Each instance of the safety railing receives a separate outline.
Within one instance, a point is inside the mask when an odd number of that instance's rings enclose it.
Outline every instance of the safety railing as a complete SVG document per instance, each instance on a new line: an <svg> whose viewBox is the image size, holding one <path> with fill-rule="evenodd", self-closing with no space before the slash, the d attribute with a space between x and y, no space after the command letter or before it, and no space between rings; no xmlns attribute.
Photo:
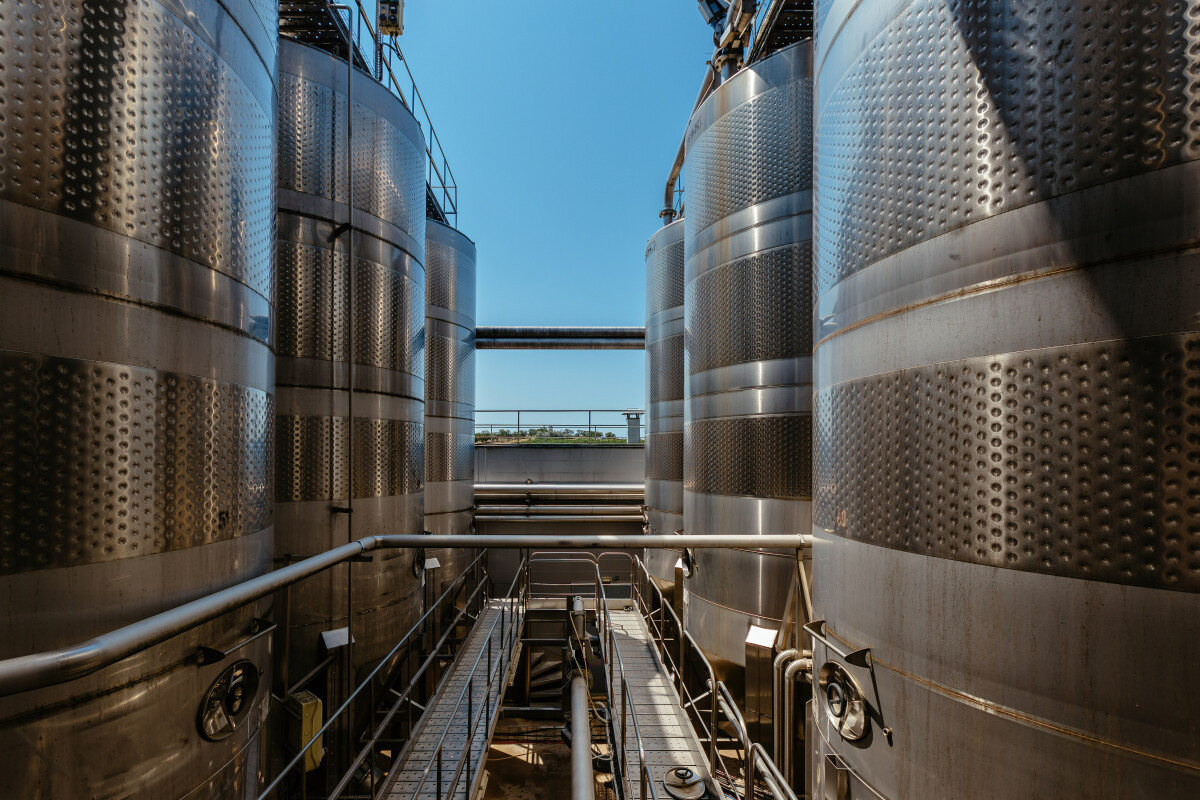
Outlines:
<svg viewBox="0 0 1200 800"><path fill-rule="evenodd" d="M753 800L757 783L778 800L796 800L796 796L764 748L750 741L746 723L725 684L717 679L709 661L691 635L684 630L677 615L649 574L640 558L628 553L602 553L597 556L587 554L548 552L543 555L574 556L556 560L578 563L592 562L596 572L597 622L601 632L601 641L613 643L604 653L615 657L615 667L620 667L620 655L612 638L600 561L606 557L629 559L629 595L645 621L661 661L673 683L678 700L698 737L706 746L710 769L728 776L732 793L743 800ZM740 752L745 775L740 796L731 779L739 772L730 768L721 752L721 744L732 745ZM724 719L733 729L736 736L722 738L720 723ZM613 659L605 657L610 687L614 684ZM623 671L618 671L622 684L622 697L626 694ZM566 585L569 591L582 585L582 581ZM649 772L644 772L643 781L649 780ZM699 674L689 676L689 669Z"/></svg>
<svg viewBox="0 0 1200 800"><path fill-rule="evenodd" d="M364 60L370 55L375 71L375 78L386 85L415 115L419 111L424 120L426 135L427 171L427 184L440 204L443 213L453 226L457 227L458 197L456 181L439 138L407 62L394 37L381 37L371 20L378 19L378 2L364 4L363 0L354 0L358 14L353 14L347 9L340 8L336 11L349 32ZM373 10L368 12L367 5L373 6ZM404 90L405 85L409 86L407 95Z"/></svg>
<svg viewBox="0 0 1200 800"><path fill-rule="evenodd" d="M324 742L324 736L349 715L362 698L368 700L372 715L378 709L377 696L385 691L391 691L395 699L378 724L374 725L364 745L358 750L333 790L326 796L326 800L333 800L343 796L359 769L376 750L379 741L403 706L407 714L407 731L412 731L413 694L434 662L448 656L455 628L465 617L477 615L487 599L486 551L480 553L445 589L437 600L350 694L324 724L275 777L262 793L258 795L258 800L290 796L289 780L298 778L302 797L305 790L305 781L301 766L310 750ZM425 629L426 624L443 613L451 606L471 574L477 575L476 583L438 641L411 676L404 689L398 692L390 686L386 668L396 663L399 656ZM374 763L368 763L367 780L372 800L383 790L383 782L376 780ZM318 670L314 670L290 689L289 694L300 689Z"/></svg>
<svg viewBox="0 0 1200 800"><path fill-rule="evenodd" d="M478 444L627 444L630 424L626 415L635 415L637 419L633 426L639 441L642 435L641 421L645 412L641 409L476 409L475 439Z"/></svg>
<svg viewBox="0 0 1200 800"><path fill-rule="evenodd" d="M481 650L471 665L466 684L459 693L454 707L446 719L446 726L439 737L435 753L423 771L420 779L410 796L414 800L422 793L434 773L435 800L455 796L459 781L465 773L465 784L469 793L472 777L470 757L478 724L482 721L486 731L491 731L493 698L503 694L505 682L525 612L527 597L525 559L523 558L502 601L500 615L495 618L485 634L488 645ZM443 766L448 736L465 699L467 711L467 736L458 755L456 766L448 784L444 783ZM479 710L475 710L474 695L477 673L482 663L487 663L484 678L484 699ZM500 629L499 657L493 657L493 638L498 625Z"/></svg>
<svg viewBox="0 0 1200 800"><path fill-rule="evenodd" d="M755 766L759 769L764 787L778 800L796 800L796 796L785 780L773 778L781 773L761 746L750 742L747 725L724 683L716 679L711 664L689 632L685 631L677 615L649 574L640 558L634 558L638 573L634 594L662 660L675 684L680 702L697 732L708 746L710 766L727 776L736 796L736 787L731 784L736 771L729 768L720 750L721 738L720 721L722 717L730 724L736 735L735 739L725 738L724 743L736 745L742 754L741 760L745 767L745 778L741 798L749 800L755 796ZM651 605L641 587L647 587L658 602ZM689 682L688 667L701 674ZM697 684L704 690L695 693L694 688ZM709 703L705 709L700 704L706 699Z"/></svg>
<svg viewBox="0 0 1200 800"><path fill-rule="evenodd" d="M581 554L562 551L539 551L532 554L529 561L531 567L536 564L563 563L579 564L590 563L595 574L592 584L602 659L606 668L606 689L611 717L613 709L612 690L616 680L620 680L621 698L619 719L609 719L615 733L619 726L620 736L612 756L619 776L623 777L629 774L627 743L629 726L631 722L638 753L637 771L640 788L639 798L657 800L658 796L653 783L653 776L646 761L645 750L635 709L629 698L631 692L611 623L605 585L599 564L601 557L617 557L630 559L631 593L635 557L628 553ZM530 578L530 586L544 585L557 587L563 585L534 581ZM568 584L574 589L586 586L588 581ZM548 596L558 598L568 596L556 591ZM570 556L574 557L547 558L548 556Z"/></svg>

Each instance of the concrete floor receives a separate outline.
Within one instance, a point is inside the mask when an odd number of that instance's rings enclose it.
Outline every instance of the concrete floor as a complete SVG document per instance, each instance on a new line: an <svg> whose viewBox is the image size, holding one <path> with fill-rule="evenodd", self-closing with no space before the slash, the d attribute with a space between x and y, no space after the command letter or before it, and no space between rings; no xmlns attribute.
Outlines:
<svg viewBox="0 0 1200 800"><path fill-rule="evenodd" d="M492 744L485 767L489 776L483 800L559 800L570 796L570 748L559 742L528 742L530 743Z"/></svg>

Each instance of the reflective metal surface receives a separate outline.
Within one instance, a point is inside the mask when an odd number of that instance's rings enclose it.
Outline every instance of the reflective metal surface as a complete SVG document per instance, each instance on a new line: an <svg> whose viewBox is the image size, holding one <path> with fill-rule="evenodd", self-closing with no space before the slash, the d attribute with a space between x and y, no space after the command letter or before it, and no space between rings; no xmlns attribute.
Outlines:
<svg viewBox="0 0 1200 800"><path fill-rule="evenodd" d="M850 647L870 646L872 668L847 667L865 688L872 727L853 745L817 703L818 764L842 763L854 797L864 783L885 797L1190 796L1200 792L1200 746L1193 732L1200 705L1191 689L1200 587L1200 476L1192 469L1200 272L1196 179L1199 113L1192 99L1197 2L1101 4L898 0L869 4L832 0L818 6L817 298L814 603L832 635ZM814 659L843 661L818 644Z"/></svg>
<svg viewBox="0 0 1200 800"><path fill-rule="evenodd" d="M426 305L425 530L437 534L464 534L473 532L474 500L474 477L476 250L474 243L457 230L430 219L426 229ZM475 555L471 550L452 548L429 553L438 558L442 566L433 581L440 586L453 580Z"/></svg>
<svg viewBox="0 0 1200 800"><path fill-rule="evenodd" d="M683 508L684 301L684 224L681 220L662 227L649 241L646 250L646 381L645 500L650 534L670 534L684 529ZM647 571L663 586L673 585L675 565L681 550L647 550L644 556Z"/></svg>
<svg viewBox="0 0 1200 800"><path fill-rule="evenodd" d="M199 0L187 9L152 1L139 3L14 3L4 9L0 40L0 332L0 657L6 659L68 646L271 569L274 415L273 364L275 11ZM251 797L258 785L266 692L253 691L219 741L205 741L196 725L204 693L229 664L197 665L197 646L230 649L245 639L253 617L270 613L263 600L70 683L25 692L0 699L3 794L19 797ZM269 646L263 639L237 648L232 656L269 675Z"/></svg>
<svg viewBox="0 0 1200 800"><path fill-rule="evenodd" d="M424 466L425 183L423 138L415 119L397 98L364 74L354 74L353 155L354 229L351 237L343 226L347 219L346 64L323 51L284 38L279 45L280 96L279 129L280 176L278 237L279 279L277 466L277 557L289 559L318 553L360 537L386 533L418 533L422 530ZM325 657L320 633L349 625L353 639L351 668L360 673L381 656L420 613L420 581L412 571L413 552L392 551L317 576L292 588L286 676L296 681ZM352 238L353 270L346 249Z"/></svg>
<svg viewBox="0 0 1200 800"><path fill-rule="evenodd" d="M686 400L684 406L683 524L689 534L782 534L807 530L811 522L811 310L812 129L811 43L790 46L746 68L714 91L694 113L687 132L687 208L685 218L685 278ZM702 551L688 586L688 628L706 652L741 666L745 658L745 637L751 623L778 629L795 563L793 556L750 551Z"/></svg>

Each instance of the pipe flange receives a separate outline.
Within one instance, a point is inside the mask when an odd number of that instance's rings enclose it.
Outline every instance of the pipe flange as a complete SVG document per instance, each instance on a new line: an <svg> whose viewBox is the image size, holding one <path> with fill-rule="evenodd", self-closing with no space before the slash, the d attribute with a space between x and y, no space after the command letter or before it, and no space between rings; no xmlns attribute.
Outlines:
<svg viewBox="0 0 1200 800"><path fill-rule="evenodd" d="M703 779L698 773L688 767L678 767L668 772L663 780L665 790L670 796L679 800L696 800L702 797L706 791Z"/></svg>

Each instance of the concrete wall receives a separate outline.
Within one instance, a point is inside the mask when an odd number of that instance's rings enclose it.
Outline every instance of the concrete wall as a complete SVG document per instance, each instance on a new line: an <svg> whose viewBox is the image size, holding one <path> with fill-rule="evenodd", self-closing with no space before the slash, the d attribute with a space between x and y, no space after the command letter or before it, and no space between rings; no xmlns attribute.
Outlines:
<svg viewBox="0 0 1200 800"><path fill-rule="evenodd" d="M475 447L475 474L477 483L557 482L562 483L642 483L644 479L645 453L643 445L480 445ZM477 522L477 532L481 534L543 534L549 536L611 534L641 534L641 523L623 522L534 523L522 521L503 522ZM499 593L507 589L520 558L520 552L496 550L489 554L489 569ZM539 574L556 583L587 579L593 573L563 565L547 565L538 569ZM627 578L628 563L625 559L609 558L601 562L604 575L619 574L622 581Z"/></svg>
<svg viewBox="0 0 1200 800"><path fill-rule="evenodd" d="M644 480L645 464L643 445L549 445L476 445L475 450L476 483L523 482L527 480L535 482L584 482L639 483Z"/></svg>

